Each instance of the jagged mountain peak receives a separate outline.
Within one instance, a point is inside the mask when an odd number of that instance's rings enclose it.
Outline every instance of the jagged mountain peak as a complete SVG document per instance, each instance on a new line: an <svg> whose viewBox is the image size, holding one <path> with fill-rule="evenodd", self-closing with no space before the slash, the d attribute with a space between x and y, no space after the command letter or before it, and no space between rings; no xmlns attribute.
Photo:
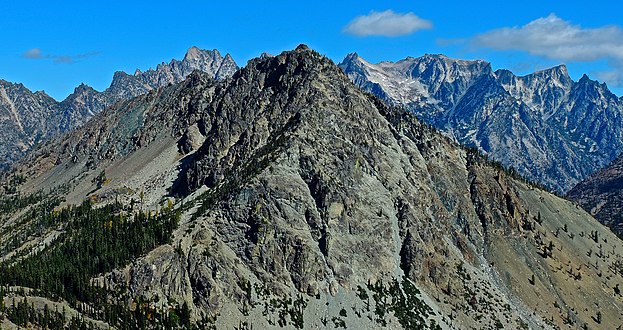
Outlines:
<svg viewBox="0 0 623 330"><path fill-rule="evenodd" d="M350 53L345 56L345 57L339 65L341 67L352 67L353 69L357 68L361 69L365 69L366 65L367 66L373 65L363 59L358 53L354 52L355 53Z"/></svg>
<svg viewBox="0 0 623 330"><path fill-rule="evenodd" d="M592 82L592 81L586 73L584 73L581 78L580 78L578 82L585 83Z"/></svg>
<svg viewBox="0 0 623 330"><path fill-rule="evenodd" d="M263 52L260 56L261 59L271 58L275 56L267 52Z"/></svg>
<svg viewBox="0 0 623 330"><path fill-rule="evenodd" d="M204 50L199 48L195 46L191 46L187 51L183 60L183 61L187 62L200 61L204 61L207 59L215 60L219 60L223 59L222 55L217 49L209 50Z"/></svg>
<svg viewBox="0 0 623 330"><path fill-rule="evenodd" d="M184 60L189 60L197 58L201 56L203 51L197 47L195 46L191 46L187 51L185 55Z"/></svg>
<svg viewBox="0 0 623 330"><path fill-rule="evenodd" d="M457 103L460 96L476 81L485 75L493 75L489 62L474 60L460 60L437 54L427 54L418 58L410 57L394 62L387 61L376 64L372 64L360 57L349 56L339 65L355 84L366 90L373 92L390 103L406 105L413 108L418 107L429 110L433 107L440 107L451 110Z"/></svg>
<svg viewBox="0 0 623 330"><path fill-rule="evenodd" d="M452 58L442 54L426 54L419 57L408 56L395 62L389 61L384 61L374 64L366 60L356 52L347 54L340 65L344 64L345 65L352 62L356 62L365 63L371 65L398 66L405 66L422 63L429 63L434 62L445 66L450 65L477 66L485 68L490 67L490 63L482 60L468 60Z"/></svg>
<svg viewBox="0 0 623 330"><path fill-rule="evenodd" d="M13 83L0 79L0 171L7 169L11 161L23 155L25 151L29 149L37 143L40 137L58 134L60 130L59 124L60 118L59 114L60 110L57 101L43 91L32 92L21 83Z"/></svg>
<svg viewBox="0 0 623 330"><path fill-rule="evenodd" d="M83 82L83 83L74 88L74 93L81 93L87 91L95 91L92 87L88 85Z"/></svg>
<svg viewBox="0 0 623 330"><path fill-rule="evenodd" d="M539 80L540 84L547 85L555 85L560 88L569 89L574 83L568 72L566 65L562 64L553 67L537 71L533 73L522 76L520 78L527 81L530 80Z"/></svg>
<svg viewBox="0 0 623 330"><path fill-rule="evenodd" d="M0 85L6 86L9 85L14 85L14 83L8 81L3 79L0 79Z"/></svg>
<svg viewBox="0 0 623 330"><path fill-rule="evenodd" d="M495 72L495 76L504 89L514 97L528 105L535 112L548 116L557 111L561 103L560 100L564 99L574 84L565 65L556 66L521 76L518 76L508 70L500 69Z"/></svg>
<svg viewBox="0 0 623 330"><path fill-rule="evenodd" d="M592 92L597 92L601 94L605 95L609 98L615 99L619 99L619 97L612 93L609 89L606 82L600 82L596 80L591 79L587 74L583 74L583 75L575 86L578 90L582 90L589 93Z"/></svg>
<svg viewBox="0 0 623 330"><path fill-rule="evenodd" d="M597 80L592 80L588 75L584 74L578 82L578 85L591 86L595 88L600 89L603 93L608 95L608 97L619 99L619 96L617 96L613 93L610 90L606 82L600 82Z"/></svg>
<svg viewBox="0 0 623 330"><path fill-rule="evenodd" d="M551 74L558 74L562 75L569 76L568 70L566 65L564 64L560 64L543 70L537 71L533 74L542 74L546 75Z"/></svg>
<svg viewBox="0 0 623 330"><path fill-rule="evenodd" d="M497 78L502 80L505 81L509 81L517 77L513 72L507 69L499 69L495 71L494 74Z"/></svg>
<svg viewBox="0 0 623 330"><path fill-rule="evenodd" d="M353 52L348 54L347 54L344 61L352 61L360 58L358 53L357 52Z"/></svg>
<svg viewBox="0 0 623 330"><path fill-rule="evenodd" d="M191 47L182 61L173 59L170 63L160 63L155 70L151 68L143 73L139 68L131 75L123 71L114 72L111 84L106 90L99 92L85 85L78 86L66 99L61 102L54 100L42 91L34 94L22 85L14 84L0 80L0 86L5 89L7 93L17 95L7 95L6 107L12 122L23 135L18 137L13 134L0 134L0 169L5 167L21 155L36 142L82 125L90 118L118 101L127 99L144 94L151 90L180 82L195 70L204 71L216 79L227 79L239 68L229 53L223 58L218 50L202 50L196 47ZM26 108L32 116L22 117L19 112ZM31 119L33 129L28 129ZM15 130L7 127L6 131ZM50 116L53 112L57 117ZM9 93L8 89L16 91ZM20 98L18 94L25 96Z"/></svg>
<svg viewBox="0 0 623 330"><path fill-rule="evenodd" d="M32 91L26 87L23 83L15 82L11 82L6 80L0 79L0 87L4 89L5 93L9 93L13 94L17 99L21 94L32 95L36 95L43 96L50 99L54 99L47 94L44 90Z"/></svg>
<svg viewBox="0 0 623 330"><path fill-rule="evenodd" d="M546 79L550 79L554 77L569 77L568 69L565 64L562 64L539 70L523 75L516 75L511 71L507 69L500 69L496 70L496 76L498 73L503 76L511 75L517 78L527 78L537 76L542 76Z"/></svg>
<svg viewBox="0 0 623 330"><path fill-rule="evenodd" d="M598 301L603 327L616 326L621 309L612 288L623 283L609 266L617 260L614 252L597 265L586 251L599 245L581 233L591 233L603 240L603 251L621 252L619 240L572 204L512 178L506 171L489 166L482 155L463 149L401 109L393 109L354 86L332 61L314 51L298 49L272 57L252 59L230 79L217 81L205 73L192 72L187 80L114 105L74 132L40 148L21 163L28 182L22 186L50 187L68 181L67 203L78 204L86 197L100 205L113 201L141 201L140 214L155 208L163 212L162 201L181 214L178 228L160 246L143 251L128 263L96 270L101 290L112 290L106 301L124 310L144 308L167 314L171 306L186 306L188 322L228 329L250 320L255 327L327 328L327 319L349 328L452 328L458 324L467 328L545 328L564 325L571 314L576 324L592 322ZM31 258L30 250L48 243L50 251L71 239L52 235L59 228L56 222L29 236L13 231L0 231L0 244L30 237L19 257ZM80 311L110 322L127 322L86 307ZM105 184L96 184L100 173L108 178ZM490 75L484 77L488 84L495 82ZM559 306L574 306L572 313ZM603 278L611 279L603 288ZM152 322L145 316L141 324Z"/></svg>
<svg viewBox="0 0 623 330"><path fill-rule="evenodd" d="M156 69L150 68L144 72L137 68L133 76L122 71L114 73L113 80L118 79L125 79L134 77L143 83L149 85L152 89L156 85L163 84L162 80L168 80L169 83L180 81L196 69L208 72L213 74L217 77L225 78L232 75L237 67L235 62L229 53L223 57L217 49L209 50L201 49L195 46L191 46L187 51L182 61L172 59L169 63L163 62L157 64Z"/></svg>
<svg viewBox="0 0 623 330"><path fill-rule="evenodd" d="M118 81L125 78L130 76L129 74L124 71L120 70L114 72L112 80L113 82Z"/></svg>
<svg viewBox="0 0 623 330"><path fill-rule="evenodd" d="M303 52L311 50L306 44L299 44L295 49L294 51L297 52Z"/></svg>
<svg viewBox="0 0 623 330"><path fill-rule="evenodd" d="M419 57L415 57L409 56L404 59L417 60L425 59L427 60L431 60L452 61L463 61L465 60L454 59L440 53L438 54L433 54L427 53Z"/></svg>
<svg viewBox="0 0 623 330"><path fill-rule="evenodd" d="M53 98L44 91L46 90L38 90L40 91L35 91L34 94L37 95L43 96L51 98Z"/></svg>
<svg viewBox="0 0 623 330"><path fill-rule="evenodd" d="M3 87L8 88L17 89L21 90L26 91L29 93L35 93L38 91L33 92L26 87L26 86L21 83L17 82L11 82L6 80L0 79L0 85Z"/></svg>
<svg viewBox="0 0 623 330"><path fill-rule="evenodd" d="M457 79L461 85L465 88L472 83L474 79L483 75L489 75L493 74L490 63L482 60L467 60L451 58L442 54L427 54L418 58L410 57L394 62L382 62L378 65L402 72L408 76L417 77L421 80L436 80L435 86L443 81L453 84Z"/></svg>
<svg viewBox="0 0 623 330"><path fill-rule="evenodd" d="M294 70L298 73L293 75L289 78L299 78L333 64L331 60L311 49L307 46L301 43L296 49L289 51L285 51L276 56L269 57L263 56L249 60L247 66L238 71L232 78L236 82L240 78L250 74L251 76L243 79L243 81L255 78L257 71L270 72L269 77L279 74L290 73ZM277 82L266 78L265 83ZM339 74L343 73L339 70Z"/></svg>
<svg viewBox="0 0 623 330"><path fill-rule="evenodd" d="M57 112L56 108L52 106L56 101L43 90L35 91L34 92L29 89L22 83L16 83L0 79L0 89L2 92L0 98L4 98L7 103L5 106L10 106L12 112L16 113L25 110L19 110L23 107L29 109L26 111L31 111L40 106L46 106L50 108L43 110L46 112ZM4 166L3 162L0 159L0 171ZM1 133L0 135L0 149L2 149ZM34 114L35 116L39 116L39 114ZM35 102L35 104L31 104L31 102ZM16 118L20 116L12 116Z"/></svg>
<svg viewBox="0 0 623 330"><path fill-rule="evenodd" d="M426 61L435 61L441 63L445 63L450 65L477 66L490 66L489 62L482 60L470 60L453 58L448 56L444 54L426 54L420 57L406 57L403 61L419 61L417 62Z"/></svg>
<svg viewBox="0 0 623 330"><path fill-rule="evenodd" d="M209 50L205 50L193 46L188 49L184 58L182 61L173 59L170 63L161 63L157 65L156 69L150 69L144 72L137 70L133 76L123 73L115 74L112 85L107 91L112 94L129 95L136 96L144 93L149 90L172 83L176 83L183 80L195 70L207 72L217 79L223 79L231 76L238 68L238 67L229 53L224 58L217 49Z"/></svg>
<svg viewBox="0 0 623 330"><path fill-rule="evenodd" d="M339 65L341 67L345 67L349 66L354 68L359 67L362 69L364 69L365 64L370 64L362 58L357 52L353 52L346 55L345 57Z"/></svg>

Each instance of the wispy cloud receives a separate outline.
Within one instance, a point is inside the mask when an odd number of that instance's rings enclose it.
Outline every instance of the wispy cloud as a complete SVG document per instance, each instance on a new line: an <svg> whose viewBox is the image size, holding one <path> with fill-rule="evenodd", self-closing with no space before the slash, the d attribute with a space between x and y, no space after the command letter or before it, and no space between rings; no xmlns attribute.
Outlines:
<svg viewBox="0 0 623 330"><path fill-rule="evenodd" d="M342 31L346 33L357 36L382 36L393 37L411 34L417 31L425 29L431 29L433 25L430 21L421 18L411 12L407 13L395 13L391 10L387 10L382 12L371 11L368 15L359 16L352 20Z"/></svg>
<svg viewBox="0 0 623 330"><path fill-rule="evenodd" d="M597 72L596 74L599 79L606 82L611 86L618 87L623 87L623 63L618 63L618 65L615 65L613 69L609 71L605 71Z"/></svg>
<svg viewBox="0 0 623 330"><path fill-rule="evenodd" d="M467 41L471 46L491 48L497 50L510 50L523 51L535 56L566 62L582 62L607 61L612 71L601 73L600 78L606 80L610 85L623 86L623 74L619 73L623 70L623 29L614 25L595 28L584 28L562 19L553 13L548 16L536 19L522 26L496 29L477 35Z"/></svg>
<svg viewBox="0 0 623 330"><path fill-rule="evenodd" d="M74 63L82 59L98 55L100 52L91 52L82 54L72 55L56 55L46 54L42 53L41 48L32 48L23 53L23 57L28 59L45 60L51 60L55 63L62 63L69 64Z"/></svg>
<svg viewBox="0 0 623 330"><path fill-rule="evenodd" d="M607 26L598 28L586 29L557 17L554 13L546 17L537 19L521 27L503 28L490 31L476 36L473 40L474 44L501 50L523 50L535 55L544 56L551 59L574 61L592 61L607 58L614 58L623 59L623 30L616 26Z"/></svg>
<svg viewBox="0 0 623 330"><path fill-rule="evenodd" d="M24 57L30 59L39 59L43 58L41 51L39 48L33 48L31 49L30 49L23 54Z"/></svg>

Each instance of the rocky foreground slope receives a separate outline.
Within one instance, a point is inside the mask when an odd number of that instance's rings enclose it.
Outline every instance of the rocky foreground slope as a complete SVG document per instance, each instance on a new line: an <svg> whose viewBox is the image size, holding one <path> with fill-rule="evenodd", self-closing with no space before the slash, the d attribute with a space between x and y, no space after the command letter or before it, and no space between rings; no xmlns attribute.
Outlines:
<svg viewBox="0 0 623 330"><path fill-rule="evenodd" d="M224 57L216 50L202 50L196 47L190 47L182 61L176 60L158 65L155 70L151 69L144 72L138 70L132 75L119 71L115 73L110 87L101 92L81 83L65 100L58 102L43 92L33 93L21 84L15 84L0 80L0 169L5 169L39 142L80 126L93 116L106 108L121 100L126 100L146 93L151 90L180 82L196 69L202 71L217 79L224 79L231 76L239 68L228 53Z"/></svg>
<svg viewBox="0 0 623 330"><path fill-rule="evenodd" d="M227 329L272 328L429 328L433 329L504 328L570 328L613 329L622 324L623 248L619 239L578 206L516 179L472 150L462 148L402 110L390 109L379 99L358 89L334 63L303 45L292 51L251 60L229 80L219 82L197 71L181 84L165 87L106 109L93 121L29 154L4 181L3 201L14 197L17 189L23 209L5 206L0 229L1 275L8 322L25 323L16 305L41 310L63 303L72 321L99 327L190 327ZM56 278L56 266L44 271L37 266L42 259L53 265L67 263L67 251L85 241L90 248L70 254L72 263L85 262L85 266ZM65 197L61 202L35 196L38 189ZM30 279L24 270L44 276L38 280ZM44 214L33 219L23 214ZM66 205L83 203L68 210ZM118 248L130 254L118 255Z"/></svg>
<svg viewBox="0 0 623 330"><path fill-rule="evenodd" d="M410 57L397 62L369 63L356 54L351 54L344 59L340 66L355 84L393 104L401 105L417 115L421 120L434 126L464 145L473 146L507 166L513 166L523 175L561 193L569 190L579 181L609 163L623 151L623 101L609 91L606 85L591 80L585 75L576 83L569 77L566 67L562 65L524 76L518 76L507 70L493 71L488 62L451 59L442 55L427 55L417 58Z"/></svg>

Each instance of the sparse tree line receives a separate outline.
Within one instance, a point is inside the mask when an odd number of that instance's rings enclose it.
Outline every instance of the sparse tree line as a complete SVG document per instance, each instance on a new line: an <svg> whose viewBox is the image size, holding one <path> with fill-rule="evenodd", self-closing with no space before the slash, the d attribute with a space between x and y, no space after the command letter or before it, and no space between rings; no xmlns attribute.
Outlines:
<svg viewBox="0 0 623 330"><path fill-rule="evenodd" d="M28 294L45 297L54 301L64 300L73 308L82 314L120 328L191 328L189 306L184 304L158 310L146 302L138 301L133 311L121 302L125 292L116 292L106 287L94 285L91 278L123 266L160 245L169 243L182 213L170 203L157 212L145 212L117 202L97 208L88 200L77 206L70 206L60 209L28 213L34 222L46 227L62 228L62 232L58 238L39 252L4 261L0 265L0 301L5 297L13 297L14 304L0 305L0 317L6 317L19 326L35 325L51 329L69 328L84 329L94 326L82 317L68 317L65 312L46 309L37 309L24 295L15 301L16 292L7 292L7 288L25 287L34 289ZM37 194L29 197L25 205L45 203L45 196ZM0 214L13 211L0 208Z"/></svg>

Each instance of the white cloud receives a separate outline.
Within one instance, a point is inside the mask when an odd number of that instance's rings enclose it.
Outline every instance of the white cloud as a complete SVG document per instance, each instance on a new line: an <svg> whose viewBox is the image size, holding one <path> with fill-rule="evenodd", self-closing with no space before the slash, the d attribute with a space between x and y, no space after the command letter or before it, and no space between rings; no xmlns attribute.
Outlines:
<svg viewBox="0 0 623 330"><path fill-rule="evenodd" d="M31 49L30 49L23 54L24 57L30 59L38 59L42 58L41 50L38 48L33 48Z"/></svg>
<svg viewBox="0 0 623 330"><path fill-rule="evenodd" d="M619 87L623 87L623 64L619 64L619 66L615 67L612 71L607 71L597 72L596 74L599 79L608 83L609 86Z"/></svg>
<svg viewBox="0 0 623 330"><path fill-rule="evenodd" d="M612 70L597 73L599 78L605 81L610 85L619 87L623 86L623 29L614 25L595 28L584 28L562 19L551 13L548 17L539 18L519 27L509 27L492 30L475 36L468 42L473 46L491 48L497 50L510 50L523 51L532 55L559 61L572 62L583 62L606 61Z"/></svg>
<svg viewBox="0 0 623 330"><path fill-rule="evenodd" d="M47 59L51 60L55 63L61 63L70 64L74 63L79 60L94 56L99 54L99 52L91 52L83 54L73 55L57 55L43 54L40 48L32 48L23 53L23 57L29 59Z"/></svg>
<svg viewBox="0 0 623 330"><path fill-rule="evenodd" d="M584 28L561 19L553 13L546 17L537 19L521 27L503 28L494 30L478 35L472 39L472 43L477 46L484 46L499 50L516 50L525 51L531 54L557 60L586 62L604 59L623 59L623 30L616 26L608 26L597 28Z"/></svg>
<svg viewBox="0 0 623 330"><path fill-rule="evenodd" d="M385 36L392 37L410 34L420 30L432 28L432 23L417 16L412 12L406 13L395 13L391 10L387 10L382 12L377 12L373 11L367 15L356 17L342 30L346 33L358 36Z"/></svg>

